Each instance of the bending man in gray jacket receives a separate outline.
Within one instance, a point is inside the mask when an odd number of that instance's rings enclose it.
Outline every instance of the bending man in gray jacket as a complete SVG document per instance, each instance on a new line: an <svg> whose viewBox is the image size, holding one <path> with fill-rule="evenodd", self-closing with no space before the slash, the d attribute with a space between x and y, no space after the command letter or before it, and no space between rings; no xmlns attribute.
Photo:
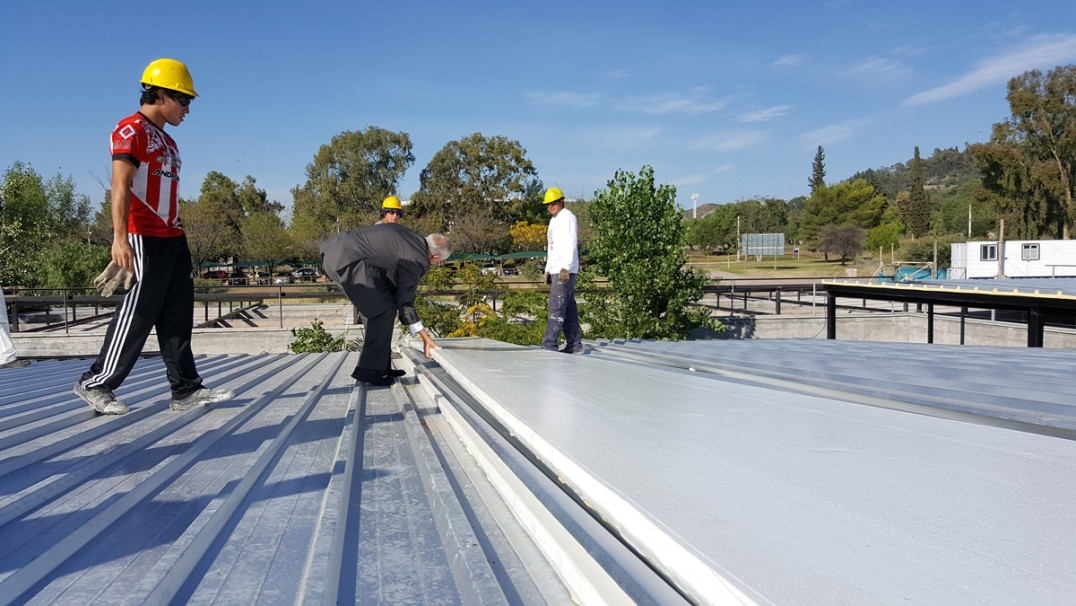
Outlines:
<svg viewBox="0 0 1076 606"><path fill-rule="evenodd" d="M419 281L432 264L444 261L451 255L451 247L447 237L441 234L432 234L424 238L400 224L381 224L338 235L321 246L325 273L340 285L352 303L366 318L365 338L358 365L352 375L355 379L371 385L388 386L403 372L390 369L391 343L395 316L413 333L423 339L425 357L432 357L432 350L437 346L424 327L413 305Z"/></svg>

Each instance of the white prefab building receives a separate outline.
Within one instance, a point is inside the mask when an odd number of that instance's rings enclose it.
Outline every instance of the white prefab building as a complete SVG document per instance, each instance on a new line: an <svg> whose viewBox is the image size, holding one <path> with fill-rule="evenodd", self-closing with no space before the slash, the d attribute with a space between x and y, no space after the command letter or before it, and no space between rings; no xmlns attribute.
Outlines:
<svg viewBox="0 0 1076 606"><path fill-rule="evenodd" d="M948 277L952 279L1076 277L1076 240L1014 240L1004 242L1002 252L998 241L971 241L964 243L952 243L951 248L951 266Z"/></svg>

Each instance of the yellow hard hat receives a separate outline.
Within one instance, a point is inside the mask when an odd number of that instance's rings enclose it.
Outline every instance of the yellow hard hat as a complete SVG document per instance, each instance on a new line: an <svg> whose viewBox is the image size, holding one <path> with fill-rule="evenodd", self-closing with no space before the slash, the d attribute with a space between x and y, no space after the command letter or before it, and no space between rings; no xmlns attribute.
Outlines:
<svg viewBox="0 0 1076 606"><path fill-rule="evenodd" d="M145 69L140 83L148 85L176 91L194 97L198 96L194 89L193 80L185 64L177 60L166 58L161 58L151 62Z"/></svg>
<svg viewBox="0 0 1076 606"><path fill-rule="evenodd" d="M545 192L543 204L547 205L564 199L564 196L560 188L556 187L551 187Z"/></svg>
<svg viewBox="0 0 1076 606"><path fill-rule="evenodd" d="M403 216L402 206L398 197L391 195L383 199L381 207L381 211L390 210L395 210L399 212L400 216Z"/></svg>

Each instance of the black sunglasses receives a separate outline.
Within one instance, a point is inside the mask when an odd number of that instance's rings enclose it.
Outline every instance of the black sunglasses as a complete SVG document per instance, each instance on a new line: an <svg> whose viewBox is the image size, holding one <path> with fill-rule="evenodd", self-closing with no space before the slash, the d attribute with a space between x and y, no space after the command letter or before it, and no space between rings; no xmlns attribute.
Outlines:
<svg viewBox="0 0 1076 606"><path fill-rule="evenodd" d="M387 214L392 213L390 214L402 215L402 211L396 210L384 210L383 212Z"/></svg>
<svg viewBox="0 0 1076 606"><path fill-rule="evenodd" d="M176 101L183 107L188 107L193 99L194 97L189 96L182 93L174 92L168 92L169 96Z"/></svg>

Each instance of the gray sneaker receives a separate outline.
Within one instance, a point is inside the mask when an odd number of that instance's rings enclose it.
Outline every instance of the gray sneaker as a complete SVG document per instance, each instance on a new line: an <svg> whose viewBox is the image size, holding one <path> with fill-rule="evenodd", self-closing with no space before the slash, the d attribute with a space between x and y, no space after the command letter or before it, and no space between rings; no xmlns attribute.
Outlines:
<svg viewBox="0 0 1076 606"><path fill-rule="evenodd" d="M235 391L227 389L213 389L204 387L182 398L173 398L170 406L173 411L185 411L195 407L205 405L227 401L235 398Z"/></svg>
<svg viewBox="0 0 1076 606"><path fill-rule="evenodd" d="M124 402L117 400L112 391L104 387L88 387L84 386L80 383L76 383L73 392L89 405L96 413L110 415L120 415L128 412L128 407Z"/></svg>

